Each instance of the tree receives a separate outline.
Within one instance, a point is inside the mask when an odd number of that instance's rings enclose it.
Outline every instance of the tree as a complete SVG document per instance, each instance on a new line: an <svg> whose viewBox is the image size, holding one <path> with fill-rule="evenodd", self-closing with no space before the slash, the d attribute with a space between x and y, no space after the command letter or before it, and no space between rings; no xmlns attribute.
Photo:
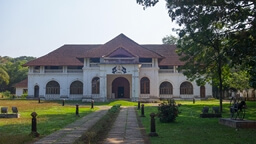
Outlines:
<svg viewBox="0 0 256 144"><path fill-rule="evenodd" d="M0 84L9 84L9 75L8 74L2 66L0 66Z"/></svg>
<svg viewBox="0 0 256 144"><path fill-rule="evenodd" d="M176 45L178 40L178 38L172 35L167 36L169 35L165 36L162 40L163 44Z"/></svg>
<svg viewBox="0 0 256 144"><path fill-rule="evenodd" d="M34 57L21 56L21 57L16 58L6 57L8 56L2 57L0 55L0 63L1 61L0 70L0 91L5 91L7 90L12 92L13 94L14 92L13 85L23 80L27 77L28 68L27 67L23 67L23 63L24 64L29 61L35 59Z"/></svg>
<svg viewBox="0 0 256 144"><path fill-rule="evenodd" d="M253 58L256 54L255 45L256 47L256 36L255 32L256 26L256 22L255 18L256 14L256 7L254 1L225 0L217 0L211 1L207 0L189 1L167 0L167 6L169 15L173 21L177 22L182 27L176 30L180 36L180 40L178 42L178 53L182 56L182 60L186 61L184 68L187 70L185 74L191 79L196 79L198 83L204 83L217 74L220 92L220 108L222 112L222 97L223 77L224 79L223 70L226 67L234 67L238 64L244 67L251 74L251 80L256 76L253 70L256 66L253 62ZM145 7L154 6L159 0L137 0L137 2Z"/></svg>

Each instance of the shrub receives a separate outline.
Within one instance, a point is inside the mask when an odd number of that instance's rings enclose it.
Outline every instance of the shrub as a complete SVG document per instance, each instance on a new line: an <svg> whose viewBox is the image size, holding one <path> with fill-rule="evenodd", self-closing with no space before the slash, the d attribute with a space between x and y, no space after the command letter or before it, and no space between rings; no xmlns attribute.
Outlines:
<svg viewBox="0 0 256 144"><path fill-rule="evenodd" d="M11 98L12 96L10 91L5 91L1 93L1 97L4 98Z"/></svg>
<svg viewBox="0 0 256 144"><path fill-rule="evenodd" d="M159 104L158 109L158 116L160 120L160 122L166 123L170 122L174 122L176 118L178 115L178 107L173 99L171 99L166 102L162 102L164 103Z"/></svg>

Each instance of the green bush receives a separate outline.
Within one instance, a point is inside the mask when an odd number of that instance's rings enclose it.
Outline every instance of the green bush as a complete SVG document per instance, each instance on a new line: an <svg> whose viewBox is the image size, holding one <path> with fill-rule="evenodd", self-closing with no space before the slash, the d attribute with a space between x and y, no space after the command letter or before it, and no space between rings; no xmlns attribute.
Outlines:
<svg viewBox="0 0 256 144"><path fill-rule="evenodd" d="M5 91L1 93L1 97L4 98L11 98L12 96L11 92L9 91Z"/></svg>
<svg viewBox="0 0 256 144"><path fill-rule="evenodd" d="M175 121L177 116L178 116L178 107L173 99L171 99L166 102L162 102L164 103L159 104L158 109L158 115L160 122L166 123L173 122Z"/></svg>
<svg viewBox="0 0 256 144"><path fill-rule="evenodd" d="M21 95L21 98L25 98L29 95L26 93L25 93Z"/></svg>

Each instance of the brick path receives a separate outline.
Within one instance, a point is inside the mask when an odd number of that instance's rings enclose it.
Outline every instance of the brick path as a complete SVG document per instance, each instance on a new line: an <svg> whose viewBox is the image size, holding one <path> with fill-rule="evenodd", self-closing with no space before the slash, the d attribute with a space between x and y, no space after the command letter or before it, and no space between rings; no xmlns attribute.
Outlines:
<svg viewBox="0 0 256 144"><path fill-rule="evenodd" d="M145 143L139 127L138 122L136 115L135 108L133 107L122 107L118 116L113 126L104 142L104 144L143 144ZM92 126L104 115L106 114L109 107L101 107L101 110L92 113L78 120L62 129L51 134L43 138L36 142L34 143L37 144L72 144L77 139Z"/></svg>
<svg viewBox="0 0 256 144"><path fill-rule="evenodd" d="M64 128L49 135L43 138L36 142L34 143L37 144L70 144L74 143L75 140L82 136L82 134L86 131L97 122L100 118L106 114L109 107L101 107L101 110L94 112L70 124Z"/></svg>
<svg viewBox="0 0 256 144"><path fill-rule="evenodd" d="M109 131L108 137L105 141L104 144L143 144L145 143L139 127L138 122L135 111L135 108L133 107L123 107L120 112L110 132Z"/></svg>

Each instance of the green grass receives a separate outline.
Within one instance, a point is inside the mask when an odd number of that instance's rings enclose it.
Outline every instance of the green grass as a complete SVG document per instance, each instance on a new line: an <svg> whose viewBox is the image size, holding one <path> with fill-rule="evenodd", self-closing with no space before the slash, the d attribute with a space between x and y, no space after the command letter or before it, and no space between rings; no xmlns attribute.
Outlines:
<svg viewBox="0 0 256 144"><path fill-rule="evenodd" d="M186 143L193 144L205 144L203 143L212 144L245 144L243 143L251 144L255 143L256 129L242 129L236 130L236 129L221 125L218 122L218 118L200 118L199 116L204 105L205 106L210 106L210 110L212 106L219 106L219 100L211 100L209 101L198 101L194 104L190 101L175 101L183 105L179 109L180 113L181 112L174 123L161 123L157 117L156 120L156 130L159 135L158 137L150 137L151 144L165 144L169 143L176 144L182 144ZM144 118L142 117L140 118L143 124L146 129L147 135L150 131L150 113L154 112L157 113L157 107L151 106L145 106L145 113L146 117ZM252 102L247 102L248 109L246 110L246 114L245 119L256 120L256 101ZM223 102L223 108L224 110L223 117L229 117L229 102ZM139 116L141 111L138 111Z"/></svg>
<svg viewBox="0 0 256 144"><path fill-rule="evenodd" d="M91 107L81 104L80 103L79 109L79 113L81 117L76 117L75 112L76 108L74 104L70 104L66 103L64 107L59 101L43 101L39 104L38 101L30 100L0 100L0 107L8 107L8 112L11 113L11 107L15 105L18 109L21 118L12 118L8 119L0 118L0 144L5 143L22 143L33 140L28 136L31 131L31 114L34 110L38 114L37 119L37 130L41 137L49 134L62 128L68 124L73 122L78 119L98 109L98 108L91 109Z"/></svg>

